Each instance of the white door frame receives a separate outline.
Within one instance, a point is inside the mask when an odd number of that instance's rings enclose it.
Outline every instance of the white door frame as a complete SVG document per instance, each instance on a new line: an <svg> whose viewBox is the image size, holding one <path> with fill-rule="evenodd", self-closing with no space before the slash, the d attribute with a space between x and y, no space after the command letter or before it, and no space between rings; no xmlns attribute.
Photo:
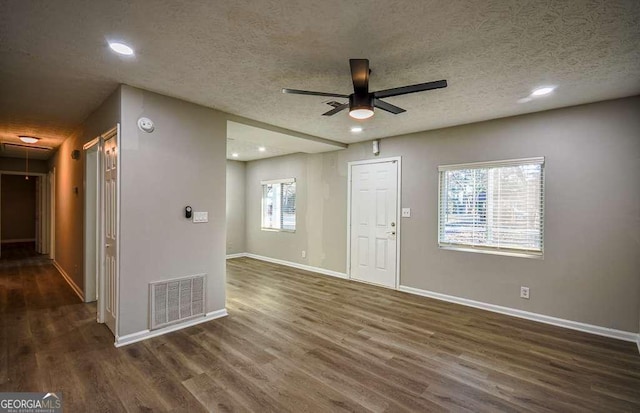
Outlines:
<svg viewBox="0 0 640 413"><path fill-rule="evenodd" d="M84 294L85 302L91 302L98 299L97 295L100 290L101 242L100 244L101 228L100 222L101 216L101 168L102 166L100 152L102 149L102 141L100 135L83 146L85 163L83 173L84 196L83 203L84 208L83 221L84 225L83 238L83 262L84 284ZM92 184L95 188L95 199L92 201L95 209L92 213L95 227L95 237L89 240L87 236L87 231L89 211L87 209L88 200L87 197L87 187ZM97 151L96 158L96 162L94 166L95 178L95 182L88 182L87 177L89 165L87 155L88 151L94 149ZM97 321L101 322L103 315L98 307ZM94 256L93 266L90 263L89 254ZM89 289L92 284L95 294L89 294ZM94 277L88 275L93 273Z"/></svg>
<svg viewBox="0 0 640 413"><path fill-rule="evenodd" d="M98 150L98 162L97 190L99 199L96 205L96 218L98 222L98 226L96 235L97 239L97 276L96 285L98 300L96 319L98 323L105 323L106 304L105 287L105 271L104 264L105 256L104 199L104 141L110 138L116 139L118 163L118 167L120 167L120 147L121 141L119 122L116 126L98 136L83 146L83 150L87 150L97 144L99 145ZM119 277L120 253L120 244L119 242L116 253L118 258L116 272L116 309L115 330L118 331L119 321L119 309L120 287ZM120 234L120 170L116 179L117 192L116 207L117 211L116 216L116 220L117 234ZM86 168L82 175L86 186ZM114 333L117 341L118 334ZM83 243L84 250L84 243L88 241L85 239ZM87 265L84 261L82 265Z"/></svg>
<svg viewBox="0 0 640 413"><path fill-rule="evenodd" d="M372 164L390 162L397 162L397 190L396 231L396 273L395 286L393 289L397 290L400 284L400 258L401 250L400 246L401 240L401 187L402 177L401 175L402 167L401 163L402 159L401 155L396 157L380 158L348 162L348 181L347 214L347 275L350 280L361 282L362 281L351 278L351 204L352 182L352 167L358 165Z"/></svg>

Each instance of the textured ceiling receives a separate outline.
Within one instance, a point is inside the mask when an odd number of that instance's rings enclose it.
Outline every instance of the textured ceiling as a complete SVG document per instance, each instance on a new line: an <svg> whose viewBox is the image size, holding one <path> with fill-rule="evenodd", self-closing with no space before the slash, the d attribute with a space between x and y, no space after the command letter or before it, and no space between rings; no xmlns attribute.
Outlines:
<svg viewBox="0 0 640 413"><path fill-rule="evenodd" d="M18 134L33 134L44 138L43 144L51 145L63 138L108 96L119 82L191 101L263 122L342 142L352 142L632 95L640 94L640 1L590 0L495 0L473 1L324 0L320 2L269 0L247 1L101 1L69 0L51 1L3 0L0 5L0 138L5 141ZM322 97L281 95L281 87L351 93L348 58L370 58L372 70L371 89L375 90L447 78L449 88L387 99L408 111L400 116L377 111L373 119L361 122L365 132L353 136L348 128L355 123L345 112L329 118L320 115L329 108ZM117 57L107 48L107 38L125 41L137 50L134 58ZM558 85L555 94L523 104L515 103L539 85Z"/></svg>

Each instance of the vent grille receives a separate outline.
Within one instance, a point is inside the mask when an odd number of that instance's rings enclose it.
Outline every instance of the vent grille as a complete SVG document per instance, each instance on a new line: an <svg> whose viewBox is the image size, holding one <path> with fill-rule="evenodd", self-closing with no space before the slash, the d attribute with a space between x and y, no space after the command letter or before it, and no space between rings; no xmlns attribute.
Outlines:
<svg viewBox="0 0 640 413"><path fill-rule="evenodd" d="M151 305L150 326L151 330L163 327L172 324L196 317L203 316L205 307L204 302L205 284L205 274L183 277L183 278L150 283L150 301Z"/></svg>

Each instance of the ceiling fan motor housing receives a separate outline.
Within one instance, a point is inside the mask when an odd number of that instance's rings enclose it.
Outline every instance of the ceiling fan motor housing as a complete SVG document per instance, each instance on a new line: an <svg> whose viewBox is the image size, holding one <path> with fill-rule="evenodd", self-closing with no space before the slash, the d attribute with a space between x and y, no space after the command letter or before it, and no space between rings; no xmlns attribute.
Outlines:
<svg viewBox="0 0 640 413"><path fill-rule="evenodd" d="M349 106L350 110L363 109L368 109L373 111L373 103L374 97L373 93L361 94L354 93L349 96Z"/></svg>

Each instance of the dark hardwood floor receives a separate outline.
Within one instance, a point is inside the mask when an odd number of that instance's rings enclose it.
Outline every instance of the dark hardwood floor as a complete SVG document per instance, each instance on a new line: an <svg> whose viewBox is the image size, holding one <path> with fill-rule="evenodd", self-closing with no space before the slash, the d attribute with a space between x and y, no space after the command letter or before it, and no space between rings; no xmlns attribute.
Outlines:
<svg viewBox="0 0 640 413"><path fill-rule="evenodd" d="M95 323L95 305L81 303L48 261L30 258L15 266L0 261L0 320L1 324L0 391L63 391L66 412L133 411L295 412L368 411L379 412L430 411L478 411L586 412L640 411L640 358L636 345L447 303L244 258L227 261L227 317L118 349L113 347L113 338L105 326Z"/></svg>

